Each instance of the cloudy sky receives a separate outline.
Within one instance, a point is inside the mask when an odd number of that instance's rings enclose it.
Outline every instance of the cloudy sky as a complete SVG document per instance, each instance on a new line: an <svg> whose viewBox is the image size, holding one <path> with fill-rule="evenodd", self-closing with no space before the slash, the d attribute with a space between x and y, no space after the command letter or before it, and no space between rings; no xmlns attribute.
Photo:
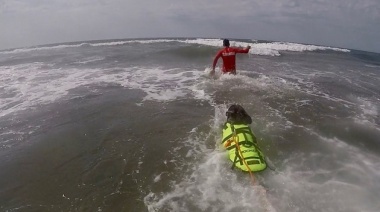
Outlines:
<svg viewBox="0 0 380 212"><path fill-rule="evenodd" d="M242 38L264 40L285 41L357 49L376 52L380 52L380 0L0 0L0 49L12 48L60 42L126 38L179 37L236 38Z"/></svg>

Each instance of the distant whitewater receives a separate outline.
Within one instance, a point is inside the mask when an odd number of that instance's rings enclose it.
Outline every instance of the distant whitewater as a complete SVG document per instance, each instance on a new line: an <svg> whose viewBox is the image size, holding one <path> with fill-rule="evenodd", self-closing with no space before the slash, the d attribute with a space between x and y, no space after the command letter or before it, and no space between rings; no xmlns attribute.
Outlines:
<svg viewBox="0 0 380 212"><path fill-rule="evenodd" d="M248 45L252 47L249 54L237 55L237 75L221 75L218 67L216 80L209 77L210 67L214 56L222 45L222 39L139 39L94 41L56 44L0 51L0 189L0 211L247 211L380 211L380 140L380 108L380 54L330 47L291 43L248 40L231 40L231 45L244 47ZM241 104L253 118L252 129L272 168L256 175L260 185L252 187L248 175L232 169L225 152L220 149L221 131L227 107L234 103Z"/></svg>
<svg viewBox="0 0 380 212"><path fill-rule="evenodd" d="M208 46L221 47L221 39L152 39L154 40L146 39L141 39L139 40L110 41L108 42L85 42L66 44L34 47L9 50L4 51L0 51L0 53L5 54L26 52L43 50L47 50L80 47L93 46L91 47L109 46L124 45L137 43L142 44L166 43L173 42L191 44L196 44ZM308 45L292 43L284 42L261 42L253 40L249 41L239 41L231 42L231 46L246 46L247 44L252 45L252 49L249 53L260 55L278 56L280 55L279 51L293 51L297 52L308 51L325 50L329 50L345 52L350 52L350 50L346 49L327 47L312 45Z"/></svg>

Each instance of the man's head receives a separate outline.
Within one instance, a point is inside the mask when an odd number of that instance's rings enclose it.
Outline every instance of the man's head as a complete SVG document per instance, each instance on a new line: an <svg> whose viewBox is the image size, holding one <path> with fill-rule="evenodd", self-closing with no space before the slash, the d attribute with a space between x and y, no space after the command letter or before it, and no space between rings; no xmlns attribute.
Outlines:
<svg viewBox="0 0 380 212"><path fill-rule="evenodd" d="M223 42L223 46L228 47L230 46L229 40L228 39L224 39Z"/></svg>

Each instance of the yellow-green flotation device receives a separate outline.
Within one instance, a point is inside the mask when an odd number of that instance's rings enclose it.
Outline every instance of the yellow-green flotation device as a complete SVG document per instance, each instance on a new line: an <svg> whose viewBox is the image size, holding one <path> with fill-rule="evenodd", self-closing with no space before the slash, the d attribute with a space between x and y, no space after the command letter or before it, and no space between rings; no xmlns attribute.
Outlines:
<svg viewBox="0 0 380 212"><path fill-rule="evenodd" d="M232 167L236 167L244 171L250 171L255 172L265 170L267 166L262 152L258 146L256 139L249 126L244 124L231 124L227 122L223 129L223 134L222 143L224 147L228 150L229 158L233 163Z"/></svg>

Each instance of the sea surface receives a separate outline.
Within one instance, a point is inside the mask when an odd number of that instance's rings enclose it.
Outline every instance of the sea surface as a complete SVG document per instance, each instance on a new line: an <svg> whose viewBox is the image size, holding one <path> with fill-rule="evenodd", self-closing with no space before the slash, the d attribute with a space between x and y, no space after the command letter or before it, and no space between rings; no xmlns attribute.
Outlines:
<svg viewBox="0 0 380 212"><path fill-rule="evenodd" d="M221 75L218 67L216 77L208 77L213 58L222 45L222 39L200 39L154 39L108 40L55 44L0 51L0 211L12 212L27 211L185 211L238 212L246 211L311 212L376 212L380 210L380 54L347 49L292 43L249 40L231 40L231 46L252 46L249 54L237 54L237 75ZM255 174L258 185L252 185L248 174L231 168L231 164L221 146L221 127L226 120L225 113L230 104L241 104L253 118L251 127L270 166L267 170Z"/></svg>

